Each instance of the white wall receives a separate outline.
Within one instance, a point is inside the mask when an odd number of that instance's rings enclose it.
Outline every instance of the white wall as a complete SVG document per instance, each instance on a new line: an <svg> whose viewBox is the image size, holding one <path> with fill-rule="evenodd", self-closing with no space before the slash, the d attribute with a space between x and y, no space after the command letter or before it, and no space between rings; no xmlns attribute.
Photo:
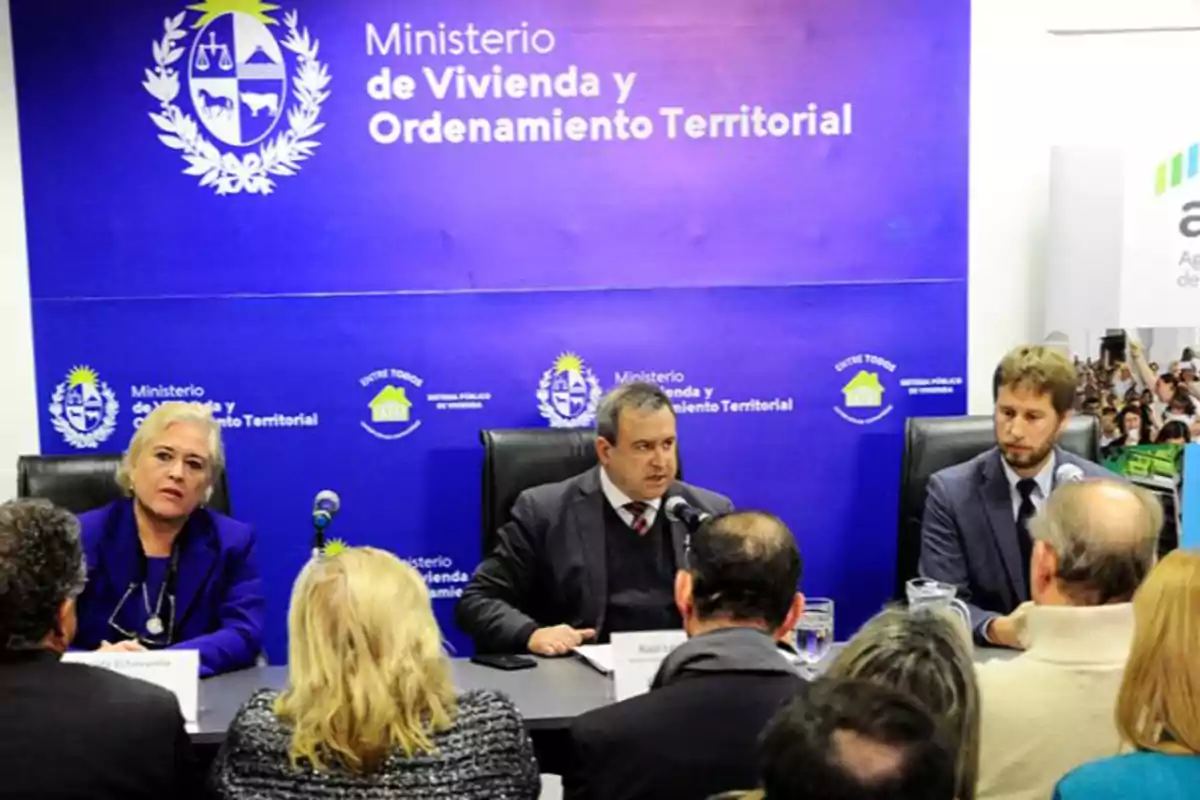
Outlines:
<svg viewBox="0 0 1200 800"><path fill-rule="evenodd" d="M972 4L972 20L970 152L968 318L968 412L991 413L991 374L1003 354L1016 344L1041 339L1043 332L1037 299L1042 295L1049 194L1049 155L1045 125L1046 93L1044 88L1050 35L1046 32L1044 10L1048 0L975 0Z"/></svg>
<svg viewBox="0 0 1200 800"><path fill-rule="evenodd" d="M8 0L0 0L0 500L8 497L15 492L15 461L17 454L38 452L37 416L24 216L22 196Z"/></svg>
<svg viewBox="0 0 1200 800"><path fill-rule="evenodd" d="M1049 201L1050 145L1068 140L1117 140L1130 136L1136 125L1120 112L1122 102L1135 102L1143 93L1139 75L1161 72L1170 61L1160 44L1175 36L1171 51L1180 59L1200 49L1200 33L1110 33L1073 36L1081 31L1200 26L1200 5L1187 0L973 0L970 147L971 151L968 356L969 411L984 414L991 408L990 375L1001 354L1016 343L1041 339L1045 332L1042 307ZM14 455L37 448L36 417L27 275L7 0L0 0L0 354L0 497L10 492ZM1171 89L1177 98L1186 93L1188 71L1178 73ZM1073 35L1050 35L1052 29Z"/></svg>

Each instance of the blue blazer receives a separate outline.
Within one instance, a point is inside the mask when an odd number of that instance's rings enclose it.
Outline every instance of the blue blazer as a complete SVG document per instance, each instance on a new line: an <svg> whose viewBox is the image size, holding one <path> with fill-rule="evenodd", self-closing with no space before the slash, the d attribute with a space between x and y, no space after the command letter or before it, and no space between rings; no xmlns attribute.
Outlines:
<svg viewBox="0 0 1200 800"><path fill-rule="evenodd" d="M256 557L256 538L252 527L202 507L193 512L181 532L177 545L181 546L176 584L175 649L197 649L200 657L200 678L252 666L260 652L266 607ZM104 641L118 641L123 637L109 626L109 619L131 583L141 579L142 560L132 500L126 498L79 516L87 573L87 586L77 601L78 628L73 647L94 651Z"/></svg>
<svg viewBox="0 0 1200 800"><path fill-rule="evenodd" d="M1073 770L1058 783L1053 800L1136 800L1141 797L1156 800L1188 800L1195 797L1200 786L1200 756L1166 754L1154 752L1136 752L1091 762Z"/></svg>
<svg viewBox="0 0 1200 800"><path fill-rule="evenodd" d="M1002 465L1002 456L996 447L971 460L939 471L930 478L922 525L919 570L921 576L954 585L971 612L972 626L977 635L989 618L1010 613L1030 598L1013 509L1011 488ZM1104 468L1056 448L1056 465L1071 464L1080 468L1087 477L1118 477Z"/></svg>

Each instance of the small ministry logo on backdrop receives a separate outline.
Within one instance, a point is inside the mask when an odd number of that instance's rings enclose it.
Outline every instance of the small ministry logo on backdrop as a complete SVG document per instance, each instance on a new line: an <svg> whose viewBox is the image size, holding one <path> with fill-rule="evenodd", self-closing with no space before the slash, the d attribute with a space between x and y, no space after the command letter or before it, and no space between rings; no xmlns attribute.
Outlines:
<svg viewBox="0 0 1200 800"><path fill-rule="evenodd" d="M220 195L241 193L271 194L277 177L295 175L319 144L313 138L325 125L317 120L330 93L328 68L317 59L319 43L299 24L297 11L283 15L284 38L277 39L270 28L281 23L270 14L280 6L253 0L204 0L163 21L163 36L152 43L154 66L147 69L143 86L159 103L160 111L150 113L162 143L179 152L188 166L182 172L199 178L200 186L211 187ZM183 80L186 84L186 100L191 112L177 105ZM283 117L289 95L297 99ZM198 12L187 29L188 11ZM288 75L289 59L294 67Z"/></svg>
<svg viewBox="0 0 1200 800"><path fill-rule="evenodd" d="M424 414L435 415L445 412L466 412L483 410L492 398L491 393L478 391L456 392L432 391L426 386L424 379L406 370L395 368L385 368L373 371L359 379L360 386L366 390L363 396L363 417L360 421L360 426L374 437L384 440L395 440L404 438L415 432L422 424L421 418Z"/></svg>
<svg viewBox="0 0 1200 800"><path fill-rule="evenodd" d="M581 357L570 351L558 357L551 368L544 372L538 386L536 396L539 402L538 408L542 417L548 420L552 428L583 428L593 424L597 408L602 397L602 391L599 381Z"/></svg>
<svg viewBox="0 0 1200 800"><path fill-rule="evenodd" d="M56 386L49 408L53 427L63 438L66 443L77 449L94 449L111 436L115 429L120 406L114 393L107 383L100 380L97 372L88 366L78 366L71 369L64 381Z"/></svg>
<svg viewBox="0 0 1200 800"><path fill-rule="evenodd" d="M894 405L888 398L890 377L896 372L896 365L886 359L870 354L858 354L842 360L835 366L835 370L846 379L840 388L841 402L834 406L834 411L845 420L854 424L865 425L879 421L892 412Z"/></svg>
<svg viewBox="0 0 1200 800"><path fill-rule="evenodd" d="M362 427L377 438L388 440L404 438L417 430L422 425L414 404L419 398L420 391L424 384L423 379L404 370L393 368L375 370L359 380L360 385L367 389L370 396L366 403L365 411L367 418L361 421Z"/></svg>

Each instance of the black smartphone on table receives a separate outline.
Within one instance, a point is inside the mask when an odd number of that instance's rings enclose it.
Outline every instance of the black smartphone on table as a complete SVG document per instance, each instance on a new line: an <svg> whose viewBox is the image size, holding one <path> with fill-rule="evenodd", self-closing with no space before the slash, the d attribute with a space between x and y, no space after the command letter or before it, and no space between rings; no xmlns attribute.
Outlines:
<svg viewBox="0 0 1200 800"><path fill-rule="evenodd" d="M528 655L478 654L471 657L472 662L478 664L506 671L522 670L536 667L537 663L535 659Z"/></svg>

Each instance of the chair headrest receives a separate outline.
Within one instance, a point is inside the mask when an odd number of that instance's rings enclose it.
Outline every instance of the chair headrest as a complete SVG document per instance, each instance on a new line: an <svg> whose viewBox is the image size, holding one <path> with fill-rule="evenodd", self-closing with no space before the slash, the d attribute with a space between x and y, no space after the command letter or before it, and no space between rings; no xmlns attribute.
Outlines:
<svg viewBox="0 0 1200 800"><path fill-rule="evenodd" d="M579 474L595 466L599 462L595 450L595 433L590 430L533 429L482 430L481 437L485 447L485 481L490 480L498 502L507 501L506 509L523 490L544 484L560 481Z"/></svg>
<svg viewBox="0 0 1200 800"><path fill-rule="evenodd" d="M121 460L120 454L83 454L85 455L22 456L18 457L18 496L47 499L56 505L77 514L96 509L122 497L123 493L116 481L116 472ZM222 514L229 514L229 502L226 478L223 472L216 482L208 506Z"/></svg>

